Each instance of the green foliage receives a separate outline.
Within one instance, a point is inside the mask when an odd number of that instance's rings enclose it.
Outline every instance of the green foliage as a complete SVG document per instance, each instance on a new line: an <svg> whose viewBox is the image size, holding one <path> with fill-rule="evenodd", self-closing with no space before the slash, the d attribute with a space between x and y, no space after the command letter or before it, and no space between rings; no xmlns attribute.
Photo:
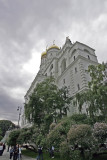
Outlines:
<svg viewBox="0 0 107 160"><path fill-rule="evenodd" d="M33 133L33 131L32 127L30 128L24 128L16 130L10 132L9 137L7 142L8 144L13 146L17 144L29 143L31 141Z"/></svg>
<svg viewBox="0 0 107 160"><path fill-rule="evenodd" d="M71 120L72 120L77 124L86 124L93 125L93 123L94 123L92 118L91 118L85 114L74 114L71 116ZM96 119L97 121L97 116ZM99 116L98 117L99 119Z"/></svg>
<svg viewBox="0 0 107 160"><path fill-rule="evenodd" d="M95 118L99 113L103 116L105 121L107 120L107 84L105 83L105 79L107 79L106 68L107 70L107 65L103 64L100 64L97 66L90 65L88 69L88 73L89 73L91 77L91 81L89 83L89 87L88 91L84 92L85 93L80 93L76 95L76 99L79 105L79 110L81 111L84 104L85 104L86 107L87 105L87 112L93 120L93 122L95 122Z"/></svg>
<svg viewBox="0 0 107 160"><path fill-rule="evenodd" d="M72 151L71 149L70 154L70 160L83 160L81 155L80 150L76 150Z"/></svg>
<svg viewBox="0 0 107 160"><path fill-rule="evenodd" d="M57 120L62 118L62 116L67 114L68 107L70 103L71 99L72 98L69 98L68 90L66 87L59 89L58 88L55 84L54 79L51 77L46 79L42 82L38 84L34 90L34 91L30 97L29 103L27 104L25 104L25 115L28 120L33 122L33 123L38 125L38 127L41 127L42 124L44 124L45 131L48 133L49 127L50 125L53 121L57 122Z"/></svg>
<svg viewBox="0 0 107 160"><path fill-rule="evenodd" d="M84 145L88 147L88 143L90 143L90 141L89 137L90 137L92 133L91 128L89 125L85 124L80 124L82 125L73 125L70 129L68 133L68 137L67 135L69 143L75 146L77 144L83 146L84 146Z"/></svg>
<svg viewBox="0 0 107 160"><path fill-rule="evenodd" d="M28 143L31 139L32 135L31 128L24 128L20 130L20 133L17 139L17 143L19 144Z"/></svg>
<svg viewBox="0 0 107 160"><path fill-rule="evenodd" d="M85 123L87 119L87 115L85 114L73 114L71 117L71 119L75 121L77 123Z"/></svg>
<svg viewBox="0 0 107 160"><path fill-rule="evenodd" d="M53 126L55 127L51 130L50 131L47 137L47 142L48 146L53 145L55 145L53 146L59 150L60 144L67 139L67 134L69 130L71 125L72 125L73 122L71 121L69 117L68 117L66 118L65 118L61 120L60 120L58 124L55 125L57 126Z"/></svg>
<svg viewBox="0 0 107 160"><path fill-rule="evenodd" d="M7 130L8 131L10 128L13 129L15 128L15 123L14 125L11 121L7 120L0 120L0 128L2 132L1 136L4 137L4 136Z"/></svg>
<svg viewBox="0 0 107 160"><path fill-rule="evenodd" d="M16 130L12 131L9 135L9 137L7 141L7 144L11 146L15 146L17 144L17 140L19 136L20 132L20 130Z"/></svg>
<svg viewBox="0 0 107 160"><path fill-rule="evenodd" d="M98 150L98 143L97 139L93 136L93 131L91 126L86 124L82 124L80 125L73 125L70 129L67 136L69 146L70 145L72 145L74 151L75 151L75 147L76 145L78 150L79 148L78 149L79 145L82 150L82 155L83 159L87 159L88 160L92 158L93 153L96 153Z"/></svg>
<svg viewBox="0 0 107 160"><path fill-rule="evenodd" d="M56 125L57 124L53 122L50 126L50 131L54 129Z"/></svg>
<svg viewBox="0 0 107 160"><path fill-rule="evenodd" d="M70 156L70 148L67 142L68 141L63 141L60 145L60 149L59 149L60 151L60 155L61 159L65 160L69 160Z"/></svg>
<svg viewBox="0 0 107 160"><path fill-rule="evenodd" d="M95 137L97 138L98 142L103 144L105 141L107 137L107 124L105 123L95 123L94 126L93 132Z"/></svg>
<svg viewBox="0 0 107 160"><path fill-rule="evenodd" d="M1 128L0 130L0 142L2 139L2 135L1 137L2 133Z"/></svg>
<svg viewBox="0 0 107 160"><path fill-rule="evenodd" d="M36 138L36 144L37 146L40 145L44 147L46 143L46 140L44 136L40 133Z"/></svg>

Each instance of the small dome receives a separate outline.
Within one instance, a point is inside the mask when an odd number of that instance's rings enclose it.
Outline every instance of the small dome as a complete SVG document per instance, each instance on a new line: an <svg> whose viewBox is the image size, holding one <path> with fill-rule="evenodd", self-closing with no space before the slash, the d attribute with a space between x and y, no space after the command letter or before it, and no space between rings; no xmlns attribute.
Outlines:
<svg viewBox="0 0 107 160"><path fill-rule="evenodd" d="M57 47L59 46L54 45L50 46L47 50L47 51L54 48L59 50L61 48Z"/></svg>
<svg viewBox="0 0 107 160"><path fill-rule="evenodd" d="M42 53L41 56L42 57L46 56L47 54L46 50L45 52Z"/></svg>

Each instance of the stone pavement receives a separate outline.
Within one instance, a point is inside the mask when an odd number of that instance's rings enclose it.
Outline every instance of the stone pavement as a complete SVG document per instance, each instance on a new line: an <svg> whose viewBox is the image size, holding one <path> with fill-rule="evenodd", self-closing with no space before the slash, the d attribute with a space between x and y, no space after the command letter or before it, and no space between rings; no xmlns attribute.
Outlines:
<svg viewBox="0 0 107 160"><path fill-rule="evenodd" d="M6 149L1 157L0 155L0 160L9 160L9 152L7 152ZM26 157L22 155L22 160L36 160L36 158L32 158ZM11 160L13 160L12 158Z"/></svg>

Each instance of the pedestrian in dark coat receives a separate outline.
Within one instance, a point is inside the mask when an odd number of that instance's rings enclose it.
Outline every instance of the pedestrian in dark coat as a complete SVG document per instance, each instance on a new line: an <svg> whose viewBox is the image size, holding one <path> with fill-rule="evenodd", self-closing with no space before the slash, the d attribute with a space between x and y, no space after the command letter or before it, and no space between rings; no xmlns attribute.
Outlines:
<svg viewBox="0 0 107 160"><path fill-rule="evenodd" d="M44 149L40 146L38 146L38 155L37 160L41 160L39 159L43 160L43 153L42 149Z"/></svg>

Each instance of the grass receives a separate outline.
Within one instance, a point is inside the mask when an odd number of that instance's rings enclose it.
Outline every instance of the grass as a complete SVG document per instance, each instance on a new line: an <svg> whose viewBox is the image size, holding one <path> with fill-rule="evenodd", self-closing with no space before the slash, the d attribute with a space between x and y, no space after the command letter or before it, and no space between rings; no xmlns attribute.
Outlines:
<svg viewBox="0 0 107 160"><path fill-rule="evenodd" d="M39 153L34 153L33 151L27 150L22 150L22 157L24 155L29 157L36 158L38 154ZM51 160L53 159L49 157L49 153L47 152L43 152L43 158L46 160ZM61 157L56 153L55 152L55 156L54 160L63 160L59 158Z"/></svg>
<svg viewBox="0 0 107 160"><path fill-rule="evenodd" d="M26 150L22 150L22 155L28 156L29 157L36 158L38 154L33 152L34 151ZM92 160L107 160L107 154L101 154L103 155L99 155L93 158ZM49 153L47 152L43 152L43 156L44 160L51 160L53 159L49 157ZM55 153L55 157L54 160L63 160L59 158L61 157L59 156L58 153ZM75 158L75 160L76 160L76 159Z"/></svg>

